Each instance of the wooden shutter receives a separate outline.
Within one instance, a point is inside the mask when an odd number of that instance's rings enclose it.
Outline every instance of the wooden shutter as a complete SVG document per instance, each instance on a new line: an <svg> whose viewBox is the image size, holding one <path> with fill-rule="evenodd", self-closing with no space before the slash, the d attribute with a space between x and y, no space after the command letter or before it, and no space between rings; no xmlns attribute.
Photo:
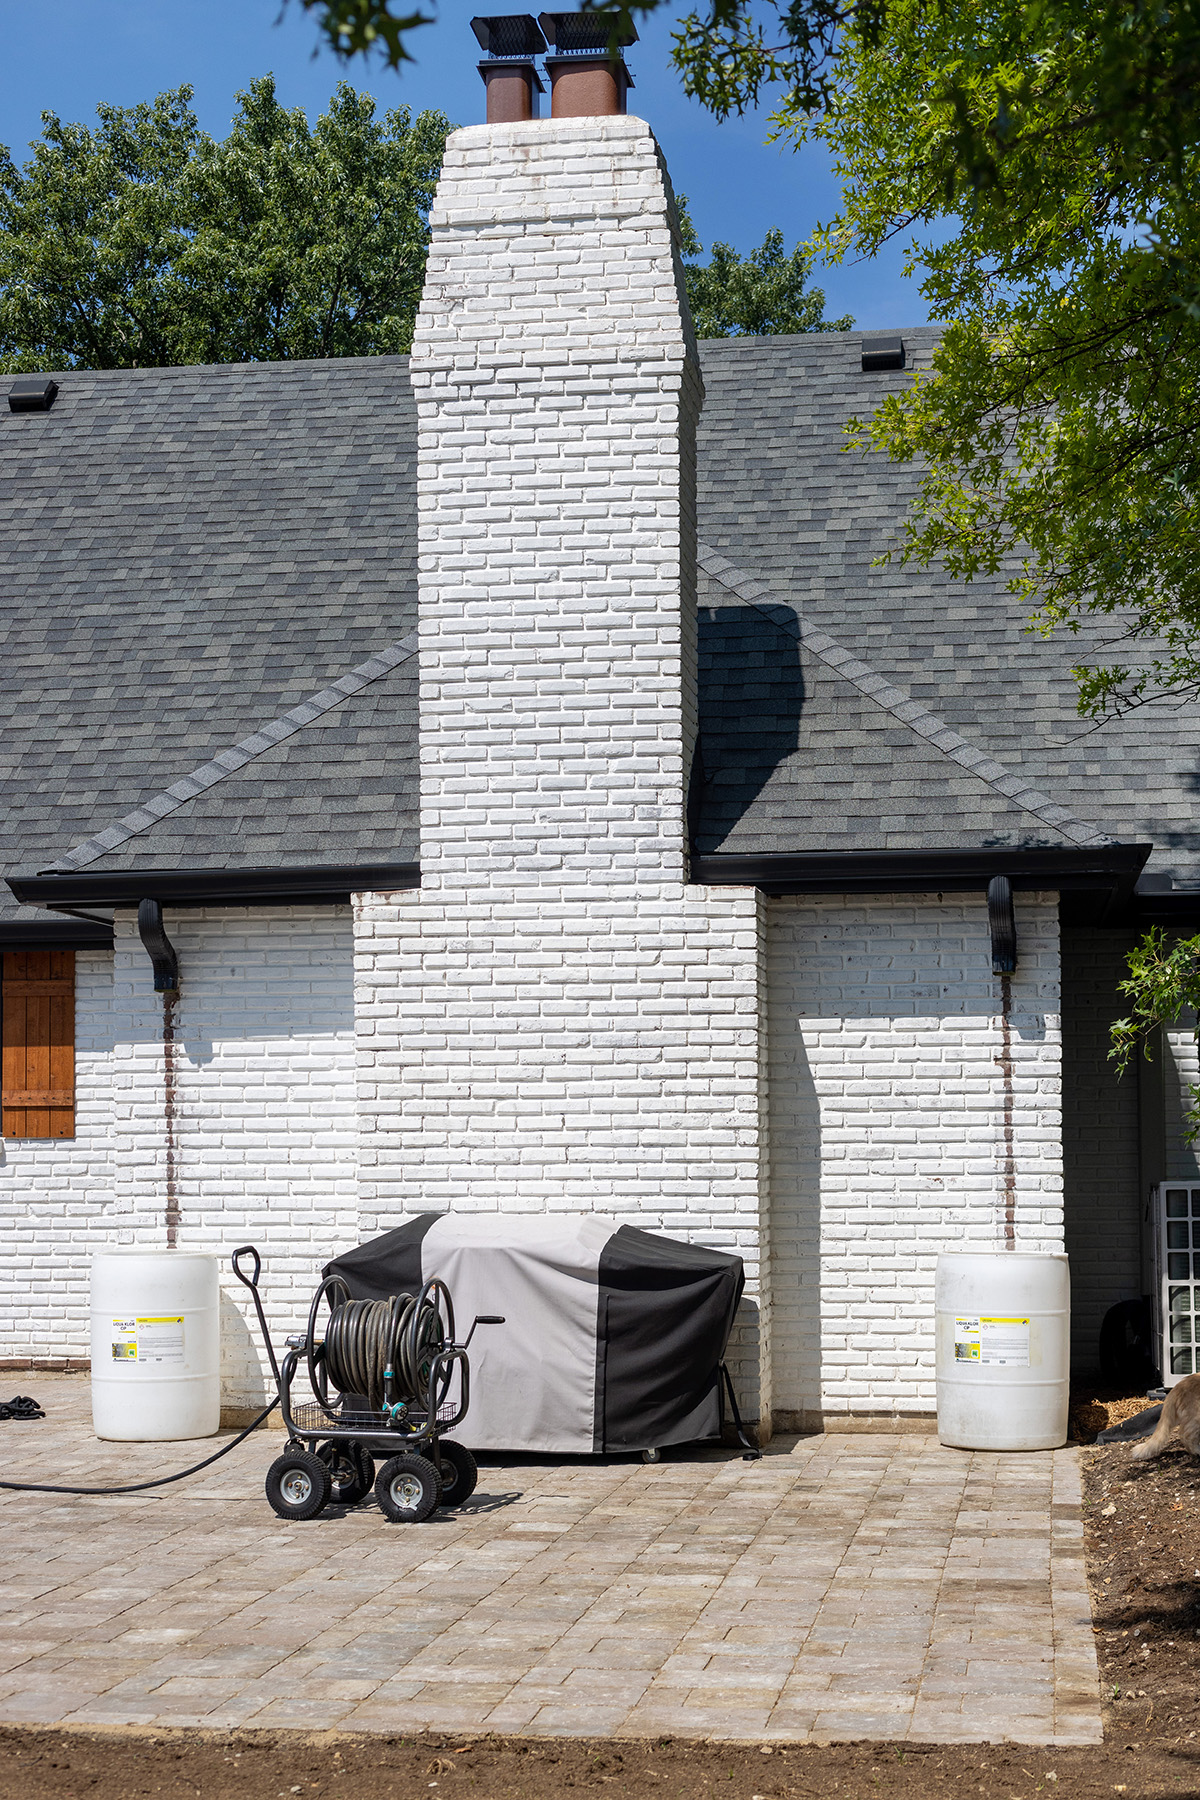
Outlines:
<svg viewBox="0 0 1200 1800"><path fill-rule="evenodd" d="M75 1134L75 1056L74 951L56 951L11 951L0 953L0 1131L5 1137L45 1139L72 1138Z"/></svg>

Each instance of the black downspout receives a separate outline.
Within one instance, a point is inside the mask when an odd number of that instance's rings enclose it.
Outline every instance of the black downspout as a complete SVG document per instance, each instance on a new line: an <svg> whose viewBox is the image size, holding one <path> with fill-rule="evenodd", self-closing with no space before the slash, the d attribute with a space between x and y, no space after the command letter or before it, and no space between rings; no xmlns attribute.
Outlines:
<svg viewBox="0 0 1200 1800"><path fill-rule="evenodd" d="M163 1027L165 1166L165 1205L164 1222L167 1247L173 1249L177 1245L181 1213L178 1188L178 1121L176 1015L179 993L178 958L163 926L161 902L144 898L138 904L138 934L153 963L155 991L162 994Z"/></svg>
<svg viewBox="0 0 1200 1800"><path fill-rule="evenodd" d="M161 903L153 899L141 899L138 908L138 929L141 940L152 961L154 976L155 992L177 993L179 986L178 957L164 930Z"/></svg>
<svg viewBox="0 0 1200 1800"><path fill-rule="evenodd" d="M1017 958L1015 916L1011 881L1006 875L996 875L989 881L987 889L988 916L990 929L993 973L999 975L1009 975L1015 971Z"/></svg>

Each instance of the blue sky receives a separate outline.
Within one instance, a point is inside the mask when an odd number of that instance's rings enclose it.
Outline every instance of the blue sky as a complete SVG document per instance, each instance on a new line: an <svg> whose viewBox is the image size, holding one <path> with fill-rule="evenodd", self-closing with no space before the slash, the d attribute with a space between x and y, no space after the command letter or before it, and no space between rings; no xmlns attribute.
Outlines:
<svg viewBox="0 0 1200 1800"><path fill-rule="evenodd" d="M92 121L97 103L129 105L186 82L195 87L195 107L205 130L224 136L234 107L234 93L255 75L273 71L282 103L303 106L312 118L322 110L343 70L331 53L319 48L316 21L294 2L280 13L281 0L39 0L36 5L6 7L4 60L0 73L0 138L22 163L46 109L68 119ZM669 61L670 17L652 20L627 57L636 82L630 108L649 120L663 146L677 189L686 194L703 243L724 239L746 253L774 226L782 227L790 247L836 209L837 189L821 153L768 147L766 115L718 124L683 95ZM399 74L358 61L344 74L357 87L370 91L382 106L440 107L457 123L474 123L481 118L483 90L474 66L479 52L467 23L476 9L457 0L440 0L438 22L415 33L411 44L419 60ZM873 329L922 323L928 314L914 283L901 278L899 253L814 274L814 284L825 286L829 315L851 312L860 325Z"/></svg>

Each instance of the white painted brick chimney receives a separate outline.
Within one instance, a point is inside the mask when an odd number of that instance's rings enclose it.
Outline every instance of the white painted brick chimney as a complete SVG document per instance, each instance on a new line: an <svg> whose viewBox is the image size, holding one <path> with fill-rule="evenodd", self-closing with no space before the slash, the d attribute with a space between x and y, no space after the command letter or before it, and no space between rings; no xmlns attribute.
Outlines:
<svg viewBox="0 0 1200 1800"><path fill-rule="evenodd" d="M761 902L753 892L688 885L685 796L694 735L694 437L702 390L678 262L673 204L660 153L644 121L618 116L466 128L450 138L432 221L433 239L411 366L419 413L421 890L359 901L358 957L364 1230L423 1209L598 1212L741 1251L753 1286L762 1250L765 1141ZM739 1374L750 1413L758 1412L759 1335L751 1306Z"/></svg>
<svg viewBox="0 0 1200 1800"><path fill-rule="evenodd" d="M694 434L703 392L673 244L673 210L658 148L642 120L622 116L465 129L451 138L433 215L433 238L411 364L419 415L422 868L426 879L537 881L570 873L604 885L636 878L683 880L685 869L684 795L694 733Z"/></svg>

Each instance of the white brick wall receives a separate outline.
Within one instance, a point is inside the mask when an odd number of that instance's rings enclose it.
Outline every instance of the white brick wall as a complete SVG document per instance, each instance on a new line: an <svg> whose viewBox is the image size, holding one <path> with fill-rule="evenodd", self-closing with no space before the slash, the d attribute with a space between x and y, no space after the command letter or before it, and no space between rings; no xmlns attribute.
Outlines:
<svg viewBox="0 0 1200 1800"><path fill-rule="evenodd" d="M180 1248L212 1251L222 1259L224 1398L246 1404L263 1393L262 1362L246 1294L229 1273L228 1254L242 1242L257 1242L266 1262L263 1290L275 1334L281 1339L303 1316L320 1265L332 1252L358 1242L354 1052L352 926L349 907L166 909L166 927L180 957L181 993L174 1007L176 1082L173 1154ZM77 1015L79 1134L72 1143L5 1143L0 1189L17 1256L3 1259L3 1278L13 1285L3 1308L10 1355L87 1355L87 1276L89 1256L99 1247L163 1245L166 1241L167 1163L162 996L154 994L151 967L129 912L118 916L114 952L80 952Z"/></svg>
<svg viewBox="0 0 1200 1800"><path fill-rule="evenodd" d="M223 1396L231 1403L248 1403L264 1392L261 1357L248 1296L228 1271L229 1253L241 1243L256 1242L265 1260L263 1295L277 1341L302 1319L322 1262L357 1239L352 920L347 907L164 909L166 929L179 955L181 990L174 1010L176 1081L173 1172L180 1216L177 1241L183 1249L210 1250L220 1257L223 1295ZM165 1243L168 1139L163 1041L163 996L154 994L150 966L131 914L118 919L114 983L114 1020L118 1047L114 1128L115 1202L127 1242Z"/></svg>
<svg viewBox="0 0 1200 1800"><path fill-rule="evenodd" d="M92 1247L112 1230L112 958L107 949L76 951L76 1136L70 1140L0 1139L0 1356L50 1358L87 1355L87 1266Z"/></svg>
<svg viewBox="0 0 1200 1800"><path fill-rule="evenodd" d="M938 1251L962 1246L1004 1247L1004 1164L999 983L991 974L986 908L982 895L775 900L769 918L770 1064L774 1383L775 1414L923 1412L934 1409L933 1274ZM1013 1114L1017 1249L1062 1248L1062 1197L1058 933L1055 897L1018 895L1019 967L1012 981Z"/></svg>
<svg viewBox="0 0 1200 1800"><path fill-rule="evenodd" d="M761 1070L760 901L753 893L663 885L591 894L543 885L536 903L502 888L472 890L454 901L422 892L359 898L357 956L363 1236L386 1230L411 1213L427 1210L592 1211L738 1252L746 1259L748 1282L757 1291L761 1194L765 1149ZM748 1405L755 1393L753 1303L736 1356Z"/></svg>
<svg viewBox="0 0 1200 1800"><path fill-rule="evenodd" d="M1195 1015L1187 1011L1177 1024L1163 1030L1164 1054L1164 1101L1166 1142L1165 1177L1169 1180L1200 1181L1200 1145L1186 1141L1187 1116L1193 1104L1191 1089L1200 1085L1200 1052L1197 1047Z"/></svg>
<svg viewBox="0 0 1200 1800"><path fill-rule="evenodd" d="M684 799L694 731L694 427L703 391L681 293L672 204L657 146L643 121L620 117L469 128L450 137L432 217L433 235L411 366L419 420L422 873L426 887L510 880L530 893L568 871L605 883L684 878Z"/></svg>

